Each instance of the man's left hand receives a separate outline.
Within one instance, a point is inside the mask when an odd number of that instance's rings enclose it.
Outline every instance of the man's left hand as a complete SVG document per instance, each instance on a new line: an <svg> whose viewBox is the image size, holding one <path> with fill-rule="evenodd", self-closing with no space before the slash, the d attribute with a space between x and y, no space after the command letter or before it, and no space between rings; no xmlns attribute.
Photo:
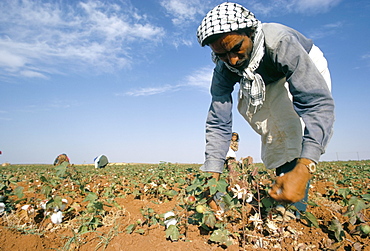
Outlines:
<svg viewBox="0 0 370 251"><path fill-rule="evenodd" d="M299 201L303 199L305 195L306 186L311 177L311 175L307 166L313 161L303 158L299 158L296 165L292 171L286 173L282 176L280 176L276 179L276 183L272 187L272 188L269 192L270 196L277 201L282 201L290 203L294 203Z"/></svg>

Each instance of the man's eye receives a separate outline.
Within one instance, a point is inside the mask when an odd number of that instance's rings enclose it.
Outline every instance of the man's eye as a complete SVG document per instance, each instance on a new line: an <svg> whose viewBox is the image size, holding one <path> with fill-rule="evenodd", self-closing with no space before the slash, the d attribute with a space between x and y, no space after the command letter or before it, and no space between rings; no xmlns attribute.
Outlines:
<svg viewBox="0 0 370 251"><path fill-rule="evenodd" d="M220 58L226 57L227 55L227 53L215 53L216 56Z"/></svg>
<svg viewBox="0 0 370 251"><path fill-rule="evenodd" d="M240 51L241 45L237 45L239 46L233 48L231 51L231 52L236 53L238 53Z"/></svg>

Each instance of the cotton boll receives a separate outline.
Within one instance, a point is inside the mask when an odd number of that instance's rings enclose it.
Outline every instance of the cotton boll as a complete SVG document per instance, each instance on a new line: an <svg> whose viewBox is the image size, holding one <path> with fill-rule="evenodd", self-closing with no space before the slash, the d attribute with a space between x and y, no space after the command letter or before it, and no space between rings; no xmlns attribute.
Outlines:
<svg viewBox="0 0 370 251"><path fill-rule="evenodd" d="M170 225L176 225L177 221L175 217L174 219L175 215L173 212L168 212L164 214L164 219L165 219L164 223L166 226L167 229Z"/></svg>
<svg viewBox="0 0 370 251"><path fill-rule="evenodd" d="M59 224L63 222L62 221L63 216L61 211L60 211L53 213L51 217L51 221L55 224Z"/></svg>
<svg viewBox="0 0 370 251"><path fill-rule="evenodd" d="M3 213L5 209L5 205L2 201L0 204L0 213Z"/></svg>
<svg viewBox="0 0 370 251"><path fill-rule="evenodd" d="M25 205L20 208L23 210L29 210L27 209L31 206L29 205Z"/></svg>
<svg viewBox="0 0 370 251"><path fill-rule="evenodd" d="M41 200L40 207L45 210L46 210L46 205L48 201L49 200L43 200L42 202Z"/></svg>

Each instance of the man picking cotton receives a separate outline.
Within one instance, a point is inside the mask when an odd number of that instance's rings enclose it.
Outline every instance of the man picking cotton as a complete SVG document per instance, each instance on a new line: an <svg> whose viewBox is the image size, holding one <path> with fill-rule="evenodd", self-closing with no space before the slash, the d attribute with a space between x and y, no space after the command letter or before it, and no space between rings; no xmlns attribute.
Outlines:
<svg viewBox="0 0 370 251"><path fill-rule="evenodd" d="M270 196L278 201L299 202L294 205L301 211L306 211L305 199L308 192L308 184L317 164L331 137L334 120L334 103L331 93L331 81L326 59L320 49L314 45L312 41L297 31L284 25L273 23L261 23L247 8L235 3L222 3L213 9L205 16L197 30L197 37L201 46L209 46L212 51L212 58L215 65L211 87L212 100L206 122L206 160L200 170L213 173L213 177L218 179L223 170L225 157L229 147L232 130L232 92L236 83L240 83L238 106L239 112L257 133L261 135L261 157L267 169L275 169L278 177L270 192Z"/></svg>

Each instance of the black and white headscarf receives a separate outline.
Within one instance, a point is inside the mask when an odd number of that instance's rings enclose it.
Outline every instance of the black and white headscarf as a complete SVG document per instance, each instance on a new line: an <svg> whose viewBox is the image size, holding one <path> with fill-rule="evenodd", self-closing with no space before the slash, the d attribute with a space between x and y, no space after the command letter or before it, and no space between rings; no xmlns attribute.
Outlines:
<svg viewBox="0 0 370 251"><path fill-rule="evenodd" d="M259 65L264 55L264 35L261 29L262 25L260 21L256 19L253 13L239 4L226 2L217 6L206 14L197 31L197 38L201 46L205 46L204 42L209 36L235 31L242 29L249 28L254 31L253 48L249 64L245 69L241 70L235 68L227 64L224 64L231 70L241 76L240 85L240 99L246 99L248 106L247 111L254 113L260 109L265 99L265 85L261 76L255 72ZM216 64L219 59L213 54L213 59Z"/></svg>

